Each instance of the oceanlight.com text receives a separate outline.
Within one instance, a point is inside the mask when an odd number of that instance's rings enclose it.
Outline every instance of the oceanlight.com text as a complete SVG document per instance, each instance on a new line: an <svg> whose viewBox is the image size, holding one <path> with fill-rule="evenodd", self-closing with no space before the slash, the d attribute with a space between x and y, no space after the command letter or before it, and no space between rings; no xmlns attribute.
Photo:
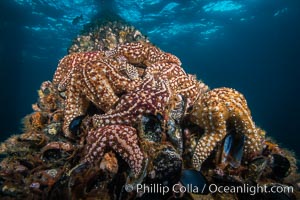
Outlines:
<svg viewBox="0 0 300 200"><path fill-rule="evenodd" d="M204 193L204 191L208 191L210 193L238 193L242 194L243 193L253 195L260 193L293 193L294 189L292 186L278 185L253 185L245 184L238 186L222 186L214 184L205 184L201 187L196 185L188 184L184 186L180 184L174 184L172 187L160 184L137 184L135 187L129 184L125 186L125 190L128 192L135 190L139 193L139 192L144 193L159 193L164 195L170 192L179 193L189 192L190 193Z"/></svg>
<svg viewBox="0 0 300 200"><path fill-rule="evenodd" d="M278 185L269 186L267 185L254 185L244 184L240 186L219 186L215 184L209 184L208 187L209 192L212 193L246 193L252 195L254 195L260 193L293 193L294 189L292 186Z"/></svg>

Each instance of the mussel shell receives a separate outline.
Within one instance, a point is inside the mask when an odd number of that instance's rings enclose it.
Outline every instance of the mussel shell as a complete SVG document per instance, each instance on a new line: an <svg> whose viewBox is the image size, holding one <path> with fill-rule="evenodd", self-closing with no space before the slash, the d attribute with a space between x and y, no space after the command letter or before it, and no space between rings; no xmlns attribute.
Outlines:
<svg viewBox="0 0 300 200"><path fill-rule="evenodd" d="M272 154L272 158L271 165L273 175L279 178L283 178L287 176L288 176L289 172L291 166L289 160L285 157L279 154Z"/></svg>
<svg viewBox="0 0 300 200"><path fill-rule="evenodd" d="M222 164L229 163L231 167L236 168L237 168L240 166L243 154L244 145L245 141L245 135L241 135L234 133L229 133L225 138L224 140L222 157L221 160Z"/></svg>
<svg viewBox="0 0 300 200"><path fill-rule="evenodd" d="M180 155L176 153L175 149L174 149L170 147L166 147L161 150L153 161L153 165L155 172L155 176L154 181L160 183L164 185L172 185L178 182L179 181L182 168L182 160Z"/></svg>
<svg viewBox="0 0 300 200"><path fill-rule="evenodd" d="M39 147L44 146L48 139L45 135L37 132L26 132L28 133L24 133L20 135L19 140L22 141L27 142L31 146L35 147Z"/></svg>
<svg viewBox="0 0 300 200"><path fill-rule="evenodd" d="M62 162L68 158L69 158L71 154L69 152L59 149L48 149L43 152L42 157L43 161L51 163L56 162Z"/></svg>
<svg viewBox="0 0 300 200"><path fill-rule="evenodd" d="M267 165L267 160L266 158L261 156L262 157L258 157L252 160L249 164L248 178L255 181L259 180L260 177Z"/></svg>
<svg viewBox="0 0 300 200"><path fill-rule="evenodd" d="M84 117L85 116L79 116L75 118L74 118L70 124L69 127L70 132L74 135L80 135L78 134L81 123Z"/></svg>
<svg viewBox="0 0 300 200"><path fill-rule="evenodd" d="M50 149L48 150L43 153L43 158L48 161L57 160L62 158L61 151L62 150L56 149Z"/></svg>
<svg viewBox="0 0 300 200"><path fill-rule="evenodd" d="M175 120L170 119L167 123L168 129L167 133L168 139L174 146L177 150L179 153L181 155L183 151L183 141L182 130L179 125L175 124Z"/></svg>
<svg viewBox="0 0 300 200"><path fill-rule="evenodd" d="M82 163L77 165L69 171L62 175L58 181L54 185L49 193L50 199L80 199L87 195L96 191L101 187L101 183L106 178L98 170L88 163Z"/></svg>
<svg viewBox="0 0 300 200"><path fill-rule="evenodd" d="M151 114L146 114L148 115L143 115L141 119L139 131L142 138L147 140L150 141L157 142L161 142L162 140L162 126L161 122L162 120L162 116L159 114L155 115Z"/></svg>

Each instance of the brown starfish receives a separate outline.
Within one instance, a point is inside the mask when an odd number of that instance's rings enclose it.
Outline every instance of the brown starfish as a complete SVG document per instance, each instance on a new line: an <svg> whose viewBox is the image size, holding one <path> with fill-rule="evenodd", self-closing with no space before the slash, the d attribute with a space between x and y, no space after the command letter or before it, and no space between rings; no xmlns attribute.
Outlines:
<svg viewBox="0 0 300 200"><path fill-rule="evenodd" d="M138 142L137 133L135 129L129 126L119 125L111 125L109 126L105 126L95 130L89 132L86 139L87 143L85 146L85 151L82 163L88 163L95 164L101 160L107 148L109 148L115 151L127 162L133 173L136 178L142 171L144 158L142 151L139 146Z"/></svg>
<svg viewBox="0 0 300 200"><path fill-rule="evenodd" d="M85 114L90 102L94 103L97 107L105 112L109 110L119 99L118 95L128 91L133 90L136 86L140 84L139 79L133 80L122 73L121 69L125 66L120 64L118 61L103 57L101 53L97 52L90 52L86 53L77 53L69 55L62 59L54 76L53 82L57 87L59 91L65 91L66 98L65 103L65 117L63 129L66 136L72 137L69 128L71 122L76 118Z"/></svg>
<svg viewBox="0 0 300 200"><path fill-rule="evenodd" d="M170 89L167 83L161 80L155 80L153 76L147 75L143 83L134 90L122 96L119 101L116 105L116 107L110 110L106 113L102 115L93 115L93 123L95 127L102 127L107 125L118 124L122 124L131 126L134 125L137 120L139 120L142 115L148 113L156 114L157 113L163 113L167 107L171 93Z"/></svg>

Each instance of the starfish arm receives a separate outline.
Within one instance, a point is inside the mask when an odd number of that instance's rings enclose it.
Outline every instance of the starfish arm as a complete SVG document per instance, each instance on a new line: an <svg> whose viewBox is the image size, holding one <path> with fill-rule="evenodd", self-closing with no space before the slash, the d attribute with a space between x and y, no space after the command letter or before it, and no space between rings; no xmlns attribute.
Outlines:
<svg viewBox="0 0 300 200"><path fill-rule="evenodd" d="M109 73L107 70L106 66L102 65L103 64L99 61L100 62L88 62L85 66L82 73L83 77L83 84L85 84L85 87L83 87L84 92L85 92L88 99L92 102L99 108L106 112L115 105L115 104L118 100L119 99L115 93L115 92L106 76L108 75L104 73Z"/></svg>
<svg viewBox="0 0 300 200"><path fill-rule="evenodd" d="M253 132L245 134L247 136L247 140L245 144L245 150L244 150L247 157L249 158L253 157L262 152L263 147L265 140L265 133L262 129L258 128L256 128Z"/></svg>
<svg viewBox="0 0 300 200"><path fill-rule="evenodd" d="M127 126L119 125L111 125L100 128L95 131L90 131L87 137L87 141L84 158L83 158L82 162L95 163L100 160L101 160L107 148L111 148L121 156L128 164L130 168L133 172L136 177L142 172L144 157L142 151L139 146L138 142L137 133L135 129L131 127Z"/></svg>
<svg viewBox="0 0 300 200"><path fill-rule="evenodd" d="M140 76L138 69L133 65L127 62L127 59L123 56L118 56L114 59L116 59L118 63L117 62L116 69L125 75L131 80L136 80L140 78L139 76Z"/></svg>
<svg viewBox="0 0 300 200"><path fill-rule="evenodd" d="M196 148L193 161L196 168L200 168L203 161L209 156L217 142L222 141L228 132L227 127L230 126L235 130L235 134L246 135L244 154L248 158L257 154L260 152L263 146L264 136L264 132L257 128L252 120L251 113L247 105L247 103L243 95L231 88L218 88L207 92L198 99L195 104L191 113L191 121L205 129L205 134L200 139ZM209 140L212 141L208 147L207 145L209 137L213 137Z"/></svg>
<svg viewBox="0 0 300 200"><path fill-rule="evenodd" d="M77 54L70 54L72 55L68 55L62 58L60 61L53 77L53 84L57 86L59 91L64 91L66 88L66 86L70 80L72 73L73 75L72 71L76 68L74 66L77 62L78 64L78 58Z"/></svg>
<svg viewBox="0 0 300 200"><path fill-rule="evenodd" d="M106 53L106 55L113 56L124 56L130 64L137 64L142 63L146 60L148 52L148 45L142 45L144 44L140 42L137 42L133 43L126 43L122 45L120 45L115 49Z"/></svg>
<svg viewBox="0 0 300 200"><path fill-rule="evenodd" d="M214 132L211 130L209 130L205 131L204 135L200 138L195 149L193 156L193 164L194 168L200 170L202 164L208 157L214 149L218 143L222 141L226 135L226 125L222 125L217 128L215 132Z"/></svg>
<svg viewBox="0 0 300 200"><path fill-rule="evenodd" d="M95 127L100 127L111 124L124 124L128 125L133 124L140 118L142 114L147 113L151 113L155 114L157 112L163 112L169 100L170 93L169 89L166 84L162 82L158 85L154 80L152 76L148 79L136 89L122 96L119 101L115 108L102 115L93 115L93 122Z"/></svg>
<svg viewBox="0 0 300 200"><path fill-rule="evenodd" d="M195 123L201 127L203 127L205 131L203 136L199 140L195 149L193 157L193 165L196 169L200 169L201 165L208 157L214 149L216 147L217 143L222 141L226 135L226 120L224 120L224 114L223 110L221 113L218 109L220 105L214 106L212 105L216 103L214 101L209 102L210 96L204 96L201 100L201 104L196 104L195 109L198 113L191 113L196 117L192 119ZM198 117L200 113L201 117Z"/></svg>
<svg viewBox="0 0 300 200"><path fill-rule="evenodd" d="M249 159L254 156L258 154L262 151L265 134L261 129L257 128L252 118L250 109L248 107L245 97L240 93L233 89L232 89L227 93L231 93L231 100L227 102L229 102L228 109L231 109L233 114L235 115L231 117L236 125L236 131L245 135L246 137L245 147L244 150L245 156Z"/></svg>
<svg viewBox="0 0 300 200"><path fill-rule="evenodd" d="M117 91L117 93L121 93L131 91L141 84L142 80L141 81L138 77L138 71L132 65L126 64L126 69L122 69L122 65L120 69L120 63L111 61L111 59L103 59L101 64L99 65L104 65L108 68L107 69L106 75L115 91ZM125 71L123 75L122 73L123 70L125 70Z"/></svg>
<svg viewBox="0 0 300 200"><path fill-rule="evenodd" d="M162 61L158 61L160 62L156 62L147 67L145 71L146 74L151 74L155 76L161 77L163 79L169 79L176 76L185 76L187 75L185 71L180 66L180 65L170 62Z"/></svg>
<svg viewBox="0 0 300 200"><path fill-rule="evenodd" d="M70 62L70 60L71 60L69 55L64 57L59 61L59 63L53 77L53 81L52 81L54 85L58 85L59 83L67 73L68 69L69 71L71 67L68 66L70 65L66 64Z"/></svg>
<svg viewBox="0 0 300 200"><path fill-rule="evenodd" d="M94 51L96 52L90 52L76 53L70 54L62 58L60 61L53 77L53 84L58 86L58 90L60 91L64 91L69 83L71 78L71 76L74 72L75 71L81 71L84 67L86 62L99 60L103 58L103 53L99 51Z"/></svg>
<svg viewBox="0 0 300 200"><path fill-rule="evenodd" d="M177 63L175 64L181 65L181 61L175 56L169 53L166 53L160 50L160 49L149 43L140 41L141 42L127 43L119 46L115 49L111 51L106 53L106 55L111 56L123 56L127 59L129 63L134 64L144 64L147 66L149 66L154 63L159 61L170 62Z"/></svg>
<svg viewBox="0 0 300 200"><path fill-rule="evenodd" d="M198 81L194 76L190 75L187 76L183 75L181 76L175 76L170 79L169 84L170 82L170 87L174 92L176 94L180 94L187 98L188 107L194 104L195 100L200 96L204 94L208 89L208 87L203 83Z"/></svg>
<svg viewBox="0 0 300 200"><path fill-rule="evenodd" d="M81 95L80 88L78 88L78 85L74 85L69 87L66 93L65 108L64 117L63 130L64 134L68 137L72 137L72 133L70 131L70 125L73 120L77 117L84 116L88 107L89 103L85 97Z"/></svg>
<svg viewBox="0 0 300 200"><path fill-rule="evenodd" d="M170 88L173 92L175 95L180 94L187 98L188 102L188 107L192 105L197 98L203 94L208 90L208 87L203 83L198 81L195 76L186 73L182 68L182 67L177 64L169 62L165 62L159 61L146 68L145 73L146 74L150 74L154 76L156 78L160 78L169 82Z"/></svg>

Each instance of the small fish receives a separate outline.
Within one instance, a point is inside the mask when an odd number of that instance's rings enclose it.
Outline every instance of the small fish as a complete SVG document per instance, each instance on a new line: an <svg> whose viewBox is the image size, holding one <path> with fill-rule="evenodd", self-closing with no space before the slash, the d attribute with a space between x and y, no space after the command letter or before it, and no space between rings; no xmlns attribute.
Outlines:
<svg viewBox="0 0 300 200"><path fill-rule="evenodd" d="M82 19L83 21L83 15L81 14L80 16L76 16L72 21L72 25L77 25Z"/></svg>

